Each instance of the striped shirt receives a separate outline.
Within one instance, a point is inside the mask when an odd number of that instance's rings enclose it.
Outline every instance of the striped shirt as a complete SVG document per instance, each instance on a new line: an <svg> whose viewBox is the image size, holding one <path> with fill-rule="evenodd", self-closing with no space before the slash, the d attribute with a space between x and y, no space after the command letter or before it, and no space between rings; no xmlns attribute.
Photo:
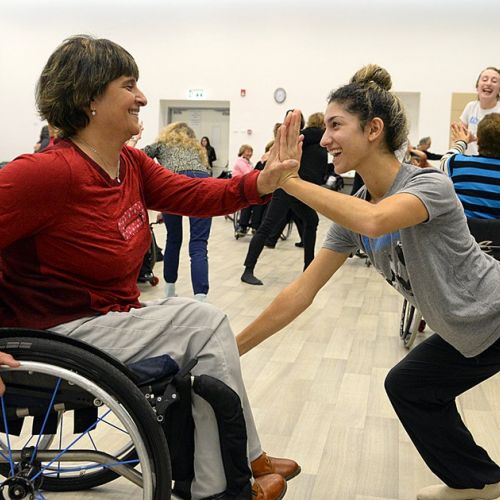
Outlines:
<svg viewBox="0 0 500 500"><path fill-rule="evenodd" d="M457 141L452 148L443 157L441 164L441 169L448 173L454 185L456 193L463 206L466 218L500 219L500 158L492 158L481 156L468 156L463 154L467 146L464 141Z"/></svg>

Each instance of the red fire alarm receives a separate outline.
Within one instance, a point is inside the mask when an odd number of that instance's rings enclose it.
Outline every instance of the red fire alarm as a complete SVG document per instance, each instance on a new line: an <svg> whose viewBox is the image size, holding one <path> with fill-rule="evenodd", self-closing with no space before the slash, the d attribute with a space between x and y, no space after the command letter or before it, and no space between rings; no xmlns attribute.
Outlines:
<svg viewBox="0 0 500 500"><path fill-rule="evenodd" d="M241 97L245 97L246 95L246 89L241 89L240 91L240 95Z"/></svg>

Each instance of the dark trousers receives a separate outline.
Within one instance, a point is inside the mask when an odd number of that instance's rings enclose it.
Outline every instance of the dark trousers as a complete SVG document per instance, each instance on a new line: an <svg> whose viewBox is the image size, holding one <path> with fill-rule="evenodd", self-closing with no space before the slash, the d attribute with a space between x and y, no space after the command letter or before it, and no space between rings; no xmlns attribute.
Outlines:
<svg viewBox="0 0 500 500"><path fill-rule="evenodd" d="M295 198L289 195L280 188L274 192L262 222L257 231L250 242L244 265L252 269L254 268L261 253L268 237L276 233L284 224L289 210L292 210L297 217L302 221L303 229L302 240L304 244L304 269L308 266L313 259L316 239L317 227L319 219L315 211Z"/></svg>
<svg viewBox="0 0 500 500"><path fill-rule="evenodd" d="M268 205L252 205L242 209L240 213L239 225L241 228L246 230L249 226L253 229L257 230L261 224L263 216Z"/></svg>
<svg viewBox="0 0 500 500"><path fill-rule="evenodd" d="M415 348L389 372L385 382L385 387L390 400L402 424L422 457L430 469L449 487L461 489L470 488L480 488L500 481L500 468L488 455L486 451L475 443L472 436L459 415L454 398L500 371L500 340L479 355L471 358L466 358L436 333ZM495 433L492 429L492 439L498 439Z"/></svg>

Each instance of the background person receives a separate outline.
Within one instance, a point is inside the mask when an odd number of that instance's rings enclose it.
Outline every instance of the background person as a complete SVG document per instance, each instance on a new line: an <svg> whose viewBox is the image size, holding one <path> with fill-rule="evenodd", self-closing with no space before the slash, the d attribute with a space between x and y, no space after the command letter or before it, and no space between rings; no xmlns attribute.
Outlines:
<svg viewBox="0 0 500 500"><path fill-rule="evenodd" d="M465 107L460 117L460 121L464 124L471 134L471 140L468 145L466 152L469 155L478 155L476 132L479 123L487 114L494 113L500 113L500 104L497 102L500 95L500 70L495 67L486 67L480 74L476 82L477 100L469 102Z"/></svg>
<svg viewBox="0 0 500 500"><path fill-rule="evenodd" d="M208 137L205 136L200 140L201 146L205 148L209 167L211 173L213 170L213 164L217 159L215 150L212 145L211 145Z"/></svg>
<svg viewBox="0 0 500 500"><path fill-rule="evenodd" d="M48 147L53 145L54 141L57 136L57 129L49 124L46 125L41 128L40 138L39 141L35 144L33 148L33 152L41 152Z"/></svg>
<svg viewBox="0 0 500 500"><path fill-rule="evenodd" d="M407 123L403 106L392 92L390 75L380 66L370 65L358 71L348 84L331 93L325 116L326 130L321 143L333 157L337 173L342 174L354 169L363 179L366 185L354 197L321 188L296 176L288 178L282 187L291 195L310 205L334 221L321 250L308 268L276 297L269 307L237 337L240 353L244 353L287 325L309 306L318 292L343 264L351 253L363 248L373 265L391 285L422 313L429 325L436 333L411 350L387 375L385 386L392 404L402 424L426 464L445 484L423 488L416 497L420 500L494 499L500 496L500 468L474 440L458 413L455 397L497 373L500 369L500 263L482 251L469 232L463 210L456 197L451 181L438 169L422 169L399 161L395 154L407 138Z"/></svg>
<svg viewBox="0 0 500 500"><path fill-rule="evenodd" d="M262 281L254 275L254 269L264 247L269 242L273 246L286 223L290 210L300 221L300 233L304 256L304 270L310 264L314 257L317 228L319 221L316 211L299 200L282 190L275 190L261 225L251 240L244 264L245 268L240 281L253 285L263 285ZM318 185L323 185L328 169L328 163L327 152L319 145L323 131L323 113L314 113L309 117L307 126L301 130L303 137L303 148L299 171L301 177Z"/></svg>
<svg viewBox="0 0 500 500"><path fill-rule="evenodd" d="M206 151L198 142L194 132L185 122L175 122L163 128L160 132L156 142L145 147L143 151L151 158L157 159L159 163L173 172L195 178L206 178L210 176ZM194 298L200 301L206 301L209 288L208 243L212 219L208 217L189 217L190 230L189 249L191 272L191 279ZM183 219L181 215L170 213L163 213L163 218L166 228L166 236L165 251L163 257L163 273L166 285L166 297L175 297L175 287L178 277L178 270L183 237Z"/></svg>
<svg viewBox="0 0 500 500"><path fill-rule="evenodd" d="M232 169L232 177L237 177L248 173L255 169L251 161L253 154L253 147L247 144L244 144L239 147L238 157ZM240 212L240 216L238 224L236 228L236 234L239 236L243 236L247 233L253 213L253 206L243 208Z"/></svg>
<svg viewBox="0 0 500 500"><path fill-rule="evenodd" d="M441 169L449 175L453 183L458 197L463 206L466 217L484 219L500 219L500 113L491 113L484 117L478 125L477 138L479 156L472 158L464 153L472 134L460 123L452 124L452 136L455 142L453 147L444 155L441 164Z"/></svg>
<svg viewBox="0 0 500 500"><path fill-rule="evenodd" d="M432 143L431 137L427 136L420 139L416 149L425 153L427 160L441 160L441 159L443 155L439 154L436 154L429 151L430 148Z"/></svg>

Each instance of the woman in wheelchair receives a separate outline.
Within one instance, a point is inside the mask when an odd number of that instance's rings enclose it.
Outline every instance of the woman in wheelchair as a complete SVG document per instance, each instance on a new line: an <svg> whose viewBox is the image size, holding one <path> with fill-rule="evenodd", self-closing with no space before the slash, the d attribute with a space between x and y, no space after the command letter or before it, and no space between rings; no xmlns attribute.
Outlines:
<svg viewBox="0 0 500 500"><path fill-rule="evenodd" d="M59 130L59 140L41 153L18 156L0 172L0 257L3 263L0 278L0 326L7 327L49 330L91 345L127 364L167 353L182 367L195 357L198 361L192 375L209 374L229 386L240 398L246 425L248 457L254 478L251 495L262 500L281 499L286 489L286 481L301 470L292 460L270 458L262 451L242 379L237 347L227 317L213 306L184 298L168 298L147 304L141 304L136 283L143 256L150 244L147 209L198 217L228 214L248 205L266 202L265 195L283 184L299 167L290 151L300 147L299 124L301 114L291 113L281 129L274 156L266 170L227 180L190 178L176 175L156 163L139 150L123 144L139 131L139 111L148 101L137 85L138 68L131 55L112 41L86 36L75 36L63 42L50 57L43 70L36 89L36 102L41 116ZM186 495L192 499L223 498L226 485L215 416L207 402L193 393L192 412L195 425L194 444L194 479ZM17 362L2 353L0 362L12 366Z"/></svg>
<svg viewBox="0 0 500 500"><path fill-rule="evenodd" d="M356 73L348 84L331 93L325 115L326 130L320 143L333 155L336 172L340 174L353 170L361 175L365 185L354 197L323 189L296 177L289 178L283 186L284 190L334 221L321 250L306 271L279 294L267 309L236 337L240 353L244 353L285 326L306 309L321 288L357 249L363 250L381 275L421 312L431 328L437 333L419 344L389 372L384 385L400 420L426 464L445 484L429 486L418 493L418 500L490 499L500 497L500 468L474 440L458 413L454 398L500 371L500 263L483 252L469 232L463 209L448 178L438 169L417 167L399 162L394 153L407 139L407 123L403 106L392 92L390 75L380 66L369 65Z"/></svg>

